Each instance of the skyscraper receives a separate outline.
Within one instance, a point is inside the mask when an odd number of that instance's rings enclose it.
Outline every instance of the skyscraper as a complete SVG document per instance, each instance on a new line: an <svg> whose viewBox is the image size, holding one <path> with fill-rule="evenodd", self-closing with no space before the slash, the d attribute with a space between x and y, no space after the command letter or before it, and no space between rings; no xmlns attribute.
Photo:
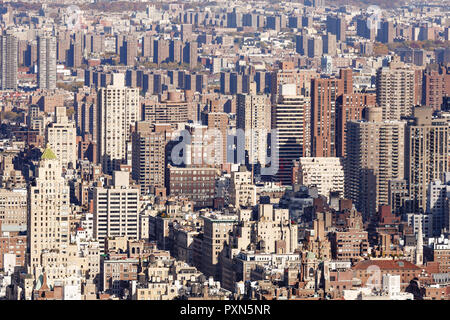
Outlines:
<svg viewBox="0 0 450 320"><path fill-rule="evenodd" d="M62 175L62 170L58 159L51 149L46 148L41 156L37 170L37 175L34 183L28 187L28 238L29 258L29 264L36 280L45 270L50 285L56 280L60 280L60 277L63 272L68 261L64 259L69 242L69 215L70 211L69 206L69 199L70 193L69 187Z"/></svg>
<svg viewBox="0 0 450 320"><path fill-rule="evenodd" d="M139 189L135 187L130 186L129 181L129 172L115 171L113 174L113 183L111 186L94 188L93 200L94 204L94 236L99 242L101 252L103 252L105 247L105 239L108 237L126 237L131 240L138 240L139 232Z"/></svg>
<svg viewBox="0 0 450 320"><path fill-rule="evenodd" d="M39 36L38 41L38 87L41 89L47 89L51 90L56 88L56 38L52 36Z"/></svg>
<svg viewBox="0 0 450 320"><path fill-rule="evenodd" d="M146 35L142 37L142 56L145 57L153 57L153 38L150 36Z"/></svg>
<svg viewBox="0 0 450 320"><path fill-rule="evenodd" d="M137 40L135 37L131 36L126 36L123 42L120 52L120 63L121 63L128 66L134 66L137 55Z"/></svg>
<svg viewBox="0 0 450 320"><path fill-rule="evenodd" d="M336 157L336 101L339 96L344 93L344 88L342 79L332 78L317 78L312 79L311 98L311 138L312 156L317 157Z"/></svg>
<svg viewBox="0 0 450 320"><path fill-rule="evenodd" d="M396 179L403 179L404 175L404 168L405 156L403 151L406 121L383 121L380 108L373 107L365 110L366 121L351 121L347 123L347 142L345 166L346 183L345 188L346 198L350 199L355 203L357 210L360 210L365 221L367 221L374 216L379 205L387 205L389 202L389 181Z"/></svg>
<svg viewBox="0 0 450 320"><path fill-rule="evenodd" d="M18 62L17 58L18 42L17 38L11 34L5 34L0 36L0 60L1 82L1 90L17 90L17 78Z"/></svg>
<svg viewBox="0 0 450 320"><path fill-rule="evenodd" d="M183 51L183 63L189 64L190 69L191 68L195 68L197 65L198 54L197 51L197 43L192 41L184 44Z"/></svg>
<svg viewBox="0 0 450 320"><path fill-rule="evenodd" d="M382 21L380 24L380 28L378 31L378 37L377 35L378 41L379 41L383 43L392 43L394 40L394 26L392 21Z"/></svg>
<svg viewBox="0 0 450 320"><path fill-rule="evenodd" d="M111 173L121 163L126 159L127 142L130 142L131 127L135 122L139 120L139 92L137 88L128 88L124 86L124 74L115 73L113 76L113 84L99 90L98 96L97 119L98 123L97 130L99 135L97 140L98 146L98 154L103 167L104 172Z"/></svg>
<svg viewBox="0 0 450 320"><path fill-rule="evenodd" d="M401 117L410 116L414 105L415 89L415 71L396 59L390 63L389 67L383 67L377 70L376 81L376 91L377 97L376 99L377 105L381 107L383 111L383 120L400 120Z"/></svg>
<svg viewBox="0 0 450 320"><path fill-rule="evenodd" d="M240 94L237 96L236 111L236 129L243 129L245 134L245 149L248 153L249 163L254 164L260 162L263 166L266 162L267 142L267 136L271 127L271 107L269 95L244 94Z"/></svg>
<svg viewBox="0 0 450 320"><path fill-rule="evenodd" d="M413 109L413 120L408 123L406 130L406 135L405 158L407 158L405 172L409 187L410 196L414 202L414 206L416 210L425 210L428 184L435 180L443 180L443 174L449 171L449 161L450 141L449 137L450 131L450 125L447 120L438 118L434 119L432 118L433 109L426 107L418 107Z"/></svg>
<svg viewBox="0 0 450 320"><path fill-rule="evenodd" d="M336 110L336 155L339 157L344 157L346 153L346 127L348 122L352 120L359 120L363 119L363 112L365 108L370 107L374 107L376 103L376 99L375 94L357 93L350 94L344 94L338 97L337 101Z"/></svg>
<svg viewBox="0 0 450 320"><path fill-rule="evenodd" d="M76 132L75 122L69 121L66 112L66 107L57 107L55 110L55 117L54 122L49 124L46 130L46 141L49 148L53 150L60 161L61 167L66 168L70 167L76 168L77 153Z"/></svg>
<svg viewBox="0 0 450 320"><path fill-rule="evenodd" d="M227 133L229 119L227 114L223 112L210 112L206 114L206 123L208 130L209 134L206 138L206 142L211 144L213 148L211 153L211 157L214 157L214 164L219 165L227 163Z"/></svg>
<svg viewBox="0 0 450 320"><path fill-rule="evenodd" d="M326 22L327 32L332 33L330 34L336 35L336 40L345 42L346 40L346 28L347 30L346 21L342 16L334 16L328 15L327 18Z"/></svg>
<svg viewBox="0 0 450 320"><path fill-rule="evenodd" d="M337 52L336 41L336 35L330 33L326 33L328 34L322 36L322 40L323 44L322 46L323 50L323 54L327 54L331 56L335 56Z"/></svg>
<svg viewBox="0 0 450 320"><path fill-rule="evenodd" d="M164 187L165 181L165 148L166 144L165 137L163 132L155 132L153 126L148 122L141 121L143 122L137 122L135 130L132 134L132 176L139 184L143 194L149 192L152 187Z"/></svg>
<svg viewBox="0 0 450 320"><path fill-rule="evenodd" d="M70 66L74 68L78 68L81 67L83 58L83 46L81 37L74 36L76 38L72 39L68 53L68 60Z"/></svg>
<svg viewBox="0 0 450 320"><path fill-rule="evenodd" d="M423 78L423 90L422 99L425 106L431 107L435 110L440 110L443 103L444 96L450 96L450 68L442 66L431 65L424 71Z"/></svg>
<svg viewBox="0 0 450 320"><path fill-rule="evenodd" d="M278 152L279 166L276 179L284 184L290 185L292 181L291 177L292 173L293 161L298 159L303 156L308 155L310 143L310 133L309 129L310 117L310 105L309 98L296 94L296 88L295 84L282 85L278 102L272 108L272 130L276 128L276 145L272 147L272 152Z"/></svg>
<svg viewBox="0 0 450 320"><path fill-rule="evenodd" d="M444 230L449 230L450 224L450 199L450 173L445 173L442 180L436 180L431 182L428 187L427 194L427 200L426 213L431 215L432 219L432 227L434 236L440 236Z"/></svg>
<svg viewBox="0 0 450 320"><path fill-rule="evenodd" d="M166 62L169 58L170 54L169 41L164 39L158 39L153 41L153 63L162 64L160 63Z"/></svg>

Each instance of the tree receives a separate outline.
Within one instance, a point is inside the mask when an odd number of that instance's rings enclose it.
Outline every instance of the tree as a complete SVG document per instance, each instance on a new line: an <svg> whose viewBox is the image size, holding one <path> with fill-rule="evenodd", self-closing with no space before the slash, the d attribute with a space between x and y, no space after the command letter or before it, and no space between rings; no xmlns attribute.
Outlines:
<svg viewBox="0 0 450 320"><path fill-rule="evenodd" d="M17 121L21 119L21 115L15 112L11 111L8 111L4 112L3 116L6 120L13 121Z"/></svg>
<svg viewBox="0 0 450 320"><path fill-rule="evenodd" d="M69 108L68 108L66 112L67 115L70 119L75 113L75 111L73 107Z"/></svg>

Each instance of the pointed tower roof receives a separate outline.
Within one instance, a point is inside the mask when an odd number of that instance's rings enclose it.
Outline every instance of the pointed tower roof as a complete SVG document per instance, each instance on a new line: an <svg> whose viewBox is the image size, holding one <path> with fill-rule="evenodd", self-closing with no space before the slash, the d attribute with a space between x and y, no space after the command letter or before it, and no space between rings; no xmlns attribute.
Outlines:
<svg viewBox="0 0 450 320"><path fill-rule="evenodd" d="M44 149L44 151L41 156L41 160L56 160L58 159L54 153L47 144L45 151Z"/></svg>
<svg viewBox="0 0 450 320"><path fill-rule="evenodd" d="M43 291L48 291L50 289L48 285L47 284L47 276L45 270L44 273L42 275L43 280L41 288L38 290Z"/></svg>
<svg viewBox="0 0 450 320"><path fill-rule="evenodd" d="M417 242L417 246L422 245L423 247L423 239L422 222L422 217L420 217L418 221L418 229Z"/></svg>
<svg viewBox="0 0 450 320"><path fill-rule="evenodd" d="M422 265L423 263L423 241L422 222L422 217L419 218L418 228L419 228L418 232L416 245L415 260L416 265Z"/></svg>

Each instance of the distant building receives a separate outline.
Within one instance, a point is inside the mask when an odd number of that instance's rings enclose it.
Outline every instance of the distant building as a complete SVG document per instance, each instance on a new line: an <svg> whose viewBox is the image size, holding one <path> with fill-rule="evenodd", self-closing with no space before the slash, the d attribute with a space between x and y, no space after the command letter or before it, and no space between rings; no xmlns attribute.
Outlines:
<svg viewBox="0 0 450 320"><path fill-rule="evenodd" d="M129 185L129 172L113 171L113 183L111 186L94 188L93 196L94 226L94 236L99 242L101 252L104 252L105 244L105 239L109 237L126 237L129 239L138 239L139 235L139 189Z"/></svg>
<svg viewBox="0 0 450 320"><path fill-rule="evenodd" d="M383 120L399 120L403 117L411 116L415 97L415 71L403 63L393 61L389 67L383 67L377 70L376 81L376 99L377 105L381 107L383 111Z"/></svg>
<svg viewBox="0 0 450 320"><path fill-rule="evenodd" d="M272 108L272 130L276 128L276 145L272 147L272 153L278 152L279 165L276 178L284 184L292 184L291 174L294 160L298 160L302 156L309 154L309 141L310 136L309 125L310 124L309 101L307 97L301 95L297 95L295 84L282 85L281 93L278 101Z"/></svg>
<svg viewBox="0 0 450 320"><path fill-rule="evenodd" d="M141 189L141 193L146 194L151 191L151 188L157 187L164 187L165 183L165 153L166 141L164 133L160 132L155 132L149 122L137 122L135 131L132 134L132 176L139 184Z"/></svg>
<svg viewBox="0 0 450 320"><path fill-rule="evenodd" d="M450 125L446 119L432 118L433 109L425 107L414 108L413 115L413 119L408 124L406 128L406 134L405 156L406 166L405 171L409 186L410 195L415 205L416 209L425 209L426 204L428 184L434 180L443 179L443 174L450 171L449 166L449 160L450 142L448 139L450 131Z"/></svg>
<svg viewBox="0 0 450 320"><path fill-rule="evenodd" d="M41 89L50 89L48 90L56 89L56 38L51 36L39 36L38 39L38 87Z"/></svg>
<svg viewBox="0 0 450 320"><path fill-rule="evenodd" d="M28 236L27 241L30 254L29 257L29 264L31 268L31 272L36 280L45 272L48 278L48 283L52 285L56 281L62 281L67 275L67 262L65 254L68 248L70 232L68 219L69 215L69 187L62 175L62 168L57 157L50 148L46 148L41 156L35 182L29 186L28 191L29 202L28 209Z"/></svg>
<svg viewBox="0 0 450 320"><path fill-rule="evenodd" d="M98 136L97 140L98 148L98 153L104 172L109 173L118 168L120 164L127 159L127 146L131 140L131 127L140 119L139 106L139 93L138 89L125 87L124 82L124 74L113 74L113 84L99 90L98 94L97 117L98 126L97 127Z"/></svg>
<svg viewBox="0 0 450 320"><path fill-rule="evenodd" d="M443 180L438 180L432 181L429 185L427 192L426 212L432 216L433 235L438 236L442 234L446 230L450 230L450 173L446 172L443 176Z"/></svg>
<svg viewBox="0 0 450 320"><path fill-rule="evenodd" d="M16 90L17 88L18 58L17 60L18 43L18 39L14 35L10 34L5 34L0 36L0 61L1 81L0 86L1 90Z"/></svg>
<svg viewBox="0 0 450 320"><path fill-rule="evenodd" d="M308 187L317 187L319 194L326 196L329 200L331 192L337 192L342 198L344 195L344 177L343 162L341 158L329 157L303 157L299 159L299 172L298 183Z"/></svg>
<svg viewBox="0 0 450 320"><path fill-rule="evenodd" d="M346 198L351 199L355 204L357 209L361 211L365 221L376 214L379 205L387 205L389 202L389 181L396 179L403 179L404 175L405 157L403 152L405 145L405 121L383 121L381 108L368 108L366 111L366 121L347 121L345 171L346 176L345 188Z"/></svg>
<svg viewBox="0 0 450 320"><path fill-rule="evenodd" d="M169 167L168 187L169 193L172 196L186 197L194 202L195 207L199 208L204 207L212 207L215 194L215 182L218 172L216 168L200 167L195 167L194 166L185 168L179 167Z"/></svg>
<svg viewBox="0 0 450 320"><path fill-rule="evenodd" d="M69 121L66 112L66 107L56 107L55 112L55 117L54 122L49 124L46 129L46 142L49 148L53 150L60 161L62 168L76 168L77 154L76 131L75 123L73 121Z"/></svg>

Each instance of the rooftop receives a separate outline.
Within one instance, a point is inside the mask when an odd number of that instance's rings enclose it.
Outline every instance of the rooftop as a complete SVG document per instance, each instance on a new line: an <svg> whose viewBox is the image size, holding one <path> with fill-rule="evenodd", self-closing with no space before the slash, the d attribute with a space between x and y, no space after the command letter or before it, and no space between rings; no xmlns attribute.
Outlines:
<svg viewBox="0 0 450 320"><path fill-rule="evenodd" d="M58 159L52 150L47 146L42 155L41 156L41 160L56 160Z"/></svg>
<svg viewBox="0 0 450 320"><path fill-rule="evenodd" d="M421 270L421 268L420 268L414 264L405 260L365 260L357 263L353 268L355 270L365 270L370 266L376 266L383 270L408 269L409 270L413 269L416 270Z"/></svg>

